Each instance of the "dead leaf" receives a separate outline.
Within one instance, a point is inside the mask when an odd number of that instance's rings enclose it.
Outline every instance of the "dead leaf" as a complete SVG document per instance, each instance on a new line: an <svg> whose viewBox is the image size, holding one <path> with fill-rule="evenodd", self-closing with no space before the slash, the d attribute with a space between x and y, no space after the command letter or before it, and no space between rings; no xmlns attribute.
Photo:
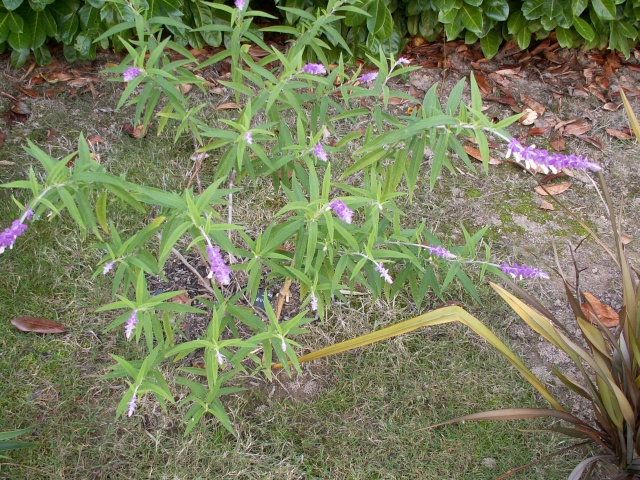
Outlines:
<svg viewBox="0 0 640 480"><path fill-rule="evenodd" d="M598 137L596 136L588 137L583 135L579 135L581 136L577 137L589 143L595 147L601 150L604 150L604 144L602 140Z"/></svg>
<svg viewBox="0 0 640 480"><path fill-rule="evenodd" d="M538 117L538 113L533 110L529 108L526 108L523 110L526 114L522 116L519 121L522 125L531 125L535 122Z"/></svg>
<svg viewBox="0 0 640 480"><path fill-rule="evenodd" d="M535 127L530 129L527 133L527 137L534 136L542 136L546 134L549 130L548 126L544 127Z"/></svg>
<svg viewBox="0 0 640 480"><path fill-rule="evenodd" d="M483 93L488 94L492 91L491 90L489 86L487 78L485 76L478 72L473 72L473 75L479 88Z"/></svg>
<svg viewBox="0 0 640 480"><path fill-rule="evenodd" d="M389 97L388 103L391 105L401 105L407 102L407 100L402 98L396 97Z"/></svg>
<svg viewBox="0 0 640 480"><path fill-rule="evenodd" d="M506 76L515 76L520 72L521 68L522 67L518 67L513 69L510 68L502 69L495 71L496 74Z"/></svg>
<svg viewBox="0 0 640 480"><path fill-rule="evenodd" d="M178 295L177 295L170 300L173 303L175 303L187 305L191 305L192 300L191 299L187 293L182 293Z"/></svg>
<svg viewBox="0 0 640 480"><path fill-rule="evenodd" d="M543 199L541 199L539 204L541 209L550 211L554 211L555 209L553 205L549 202Z"/></svg>
<svg viewBox="0 0 640 480"><path fill-rule="evenodd" d="M559 151L564 151L566 148L566 144L561 134L556 134L551 138L550 143L550 145L554 150Z"/></svg>
<svg viewBox="0 0 640 480"><path fill-rule="evenodd" d="M609 134L620 140L629 140L633 138L632 136L618 130L607 128L604 130Z"/></svg>
<svg viewBox="0 0 640 480"><path fill-rule="evenodd" d="M176 85L176 89L182 94L185 95L192 89L192 85L190 84L179 84L181 85Z"/></svg>
<svg viewBox="0 0 640 480"><path fill-rule="evenodd" d="M488 96L484 98L487 101L492 101L503 104L511 106L515 106L518 102L512 97L506 96L502 97L492 96Z"/></svg>
<svg viewBox="0 0 640 480"><path fill-rule="evenodd" d="M135 127L131 123L126 123L122 125L122 132L134 138L143 138L147 135L143 125L139 125Z"/></svg>
<svg viewBox="0 0 640 480"><path fill-rule="evenodd" d="M22 101L21 100L17 100L15 101L10 103L10 108L11 112L12 112L19 115L30 115L31 111L28 105Z"/></svg>
<svg viewBox="0 0 640 480"><path fill-rule="evenodd" d="M17 329L24 332L47 333L65 333L65 328L60 324L48 319L33 317L19 317L11 320L11 322Z"/></svg>
<svg viewBox="0 0 640 480"><path fill-rule="evenodd" d="M13 85L23 93L31 98L35 99L39 97L40 96L38 92L36 90L23 87L17 84Z"/></svg>
<svg viewBox="0 0 640 480"><path fill-rule="evenodd" d="M467 153L470 156L475 159L479 161L482 161L482 156L479 150L479 149L476 148L468 145L464 145L464 149ZM489 162L487 162L491 165L498 165L502 163L504 163L503 162L492 157L489 157Z"/></svg>
<svg viewBox="0 0 640 480"><path fill-rule="evenodd" d="M621 235L621 242L623 245L627 245L628 244L632 241L632 237L631 237L627 235Z"/></svg>
<svg viewBox="0 0 640 480"><path fill-rule="evenodd" d="M216 110L233 109L239 109L243 108L243 106L239 104L232 102L226 102L216 107Z"/></svg>
<svg viewBox="0 0 640 480"><path fill-rule="evenodd" d="M104 140L100 137L97 135L95 135L86 140L89 146L93 146L99 144L104 144Z"/></svg>
<svg viewBox="0 0 640 480"><path fill-rule="evenodd" d="M5 135L3 131L0 128L0 147L2 147L4 143L5 139Z"/></svg>
<svg viewBox="0 0 640 480"><path fill-rule="evenodd" d="M546 107L545 107L540 103L533 99L523 94L521 94L521 99L524 105L530 109L534 110L534 111L540 115L544 114L545 110L546 112Z"/></svg>
<svg viewBox="0 0 640 480"><path fill-rule="evenodd" d="M603 105L603 109L609 111L616 111L623 105L621 104L617 104L612 102L608 102Z"/></svg>
<svg viewBox="0 0 640 480"><path fill-rule="evenodd" d="M571 187L571 183L569 182L562 183L551 185L545 187L539 186L535 188L536 193L543 196L552 195L557 195L562 193Z"/></svg>
<svg viewBox="0 0 640 480"><path fill-rule="evenodd" d="M592 323L597 324L596 319L608 328L619 326L619 315L612 307L602 304L597 298L588 292L584 291L580 291L586 302L581 305L582 312L586 315L586 319Z"/></svg>
<svg viewBox="0 0 640 480"><path fill-rule="evenodd" d="M567 136L571 135L578 136L582 135L591 129L592 125L588 123L587 119L583 118L565 126L563 131L563 135Z"/></svg>

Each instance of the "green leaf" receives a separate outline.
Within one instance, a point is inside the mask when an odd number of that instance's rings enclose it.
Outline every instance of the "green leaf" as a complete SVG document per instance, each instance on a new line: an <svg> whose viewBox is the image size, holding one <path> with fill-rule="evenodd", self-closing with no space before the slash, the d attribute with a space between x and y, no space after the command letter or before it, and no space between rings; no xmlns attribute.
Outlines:
<svg viewBox="0 0 640 480"><path fill-rule="evenodd" d="M29 51L31 38L31 33L27 25L25 25L21 32L11 32L7 40L11 48L15 51ZM12 58L13 61L13 55Z"/></svg>
<svg viewBox="0 0 640 480"><path fill-rule="evenodd" d="M43 45L48 35L49 36L54 36L57 31L57 26L55 21L49 10L45 10L41 11L30 11L25 21L26 26L30 31L30 48L35 49Z"/></svg>
<svg viewBox="0 0 640 480"><path fill-rule="evenodd" d="M13 11L15 10L22 4L24 0L2 0L2 3L7 10L9 11Z"/></svg>
<svg viewBox="0 0 640 480"><path fill-rule="evenodd" d="M370 33L379 38L388 38L393 33L393 20L384 0L373 0L370 5L368 11L370 18L367 19L367 27Z"/></svg>
<svg viewBox="0 0 640 480"><path fill-rule="evenodd" d="M591 5L597 16L602 20L615 20L616 14L616 5L614 0L592 0Z"/></svg>
<svg viewBox="0 0 640 480"><path fill-rule="evenodd" d="M586 21L581 18L577 16L573 18L573 26L579 35L583 38L589 42L594 40L595 36L595 33L591 26Z"/></svg>
<svg viewBox="0 0 640 480"><path fill-rule="evenodd" d="M503 40L502 36L499 32L495 30L491 30L488 34L480 39L480 44L483 52L486 58L489 59L496 55Z"/></svg>
<svg viewBox="0 0 640 480"><path fill-rule="evenodd" d="M497 21L506 21L509 16L509 5L506 1L502 0L489 0L482 3L482 10L485 15L490 19Z"/></svg>
<svg viewBox="0 0 640 480"><path fill-rule="evenodd" d="M546 14L547 10L546 3L547 5L547 0L526 0L522 5L521 11L525 18L529 20L533 20L537 19Z"/></svg>
<svg viewBox="0 0 640 480"><path fill-rule="evenodd" d="M460 9L458 14L461 20L463 26L472 32L478 34L476 35L481 35L483 30L483 21L482 10L477 7L469 5L465 3Z"/></svg>

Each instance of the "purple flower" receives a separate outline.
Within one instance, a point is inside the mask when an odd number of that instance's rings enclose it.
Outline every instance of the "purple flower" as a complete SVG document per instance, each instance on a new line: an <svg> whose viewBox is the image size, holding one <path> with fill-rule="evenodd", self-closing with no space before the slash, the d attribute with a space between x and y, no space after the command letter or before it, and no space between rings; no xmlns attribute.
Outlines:
<svg viewBox="0 0 640 480"><path fill-rule="evenodd" d="M410 60L405 57L401 57L397 60L397 64L408 65L411 63L411 60Z"/></svg>
<svg viewBox="0 0 640 480"><path fill-rule="evenodd" d="M352 223L353 211L348 208L345 203L341 200L335 200L329 205L330 207L340 219L347 223Z"/></svg>
<svg viewBox="0 0 640 480"><path fill-rule="evenodd" d="M22 218L13 221L11 227L6 228L0 235L0 255L4 252L6 248L12 249L16 239L24 233L29 228L22 222L26 219L30 219L33 215L33 213L29 207L24 214Z"/></svg>
<svg viewBox="0 0 640 480"><path fill-rule="evenodd" d="M326 74L326 69L324 65L319 63L307 63L302 69L303 72L314 75L322 75Z"/></svg>
<svg viewBox="0 0 640 480"><path fill-rule="evenodd" d="M137 315L137 310L133 310L125 325L125 335L127 339L129 339L134 331L138 322Z"/></svg>
<svg viewBox="0 0 640 480"><path fill-rule="evenodd" d="M310 304L312 311L317 311L318 309L318 299L313 292L312 294L311 292L310 299Z"/></svg>
<svg viewBox="0 0 640 480"><path fill-rule="evenodd" d="M314 155L320 160L326 162L328 161L328 157L326 152L323 147L320 143L318 143L314 146L313 151Z"/></svg>
<svg viewBox="0 0 640 480"><path fill-rule="evenodd" d="M240 10L244 10L245 7L247 2L246 0L235 0L235 4L236 8Z"/></svg>
<svg viewBox="0 0 640 480"><path fill-rule="evenodd" d="M359 77L359 81L363 83L367 83L371 82L376 79L378 75L378 71L372 71L374 72L369 72L364 74Z"/></svg>
<svg viewBox="0 0 640 480"><path fill-rule="evenodd" d="M134 393L131 399L128 403L128 411L127 416L130 417L133 415L136 409L137 394L135 393Z"/></svg>
<svg viewBox="0 0 640 480"><path fill-rule="evenodd" d="M515 263L511 266L507 264L502 264L501 267L502 271L505 275L509 275L513 278L519 277L520 279L525 278L529 278L550 279L549 275L536 268L530 267L526 265L519 265Z"/></svg>
<svg viewBox="0 0 640 480"><path fill-rule="evenodd" d="M537 149L533 146L525 147L515 138L510 139L505 157L508 158L512 155L517 163L523 163L526 169L539 169L544 173L556 173L564 168L584 170L590 170L594 172L600 171L602 167L596 163L590 161L586 157L575 155L566 155L558 153L551 153L545 150Z"/></svg>
<svg viewBox="0 0 640 480"><path fill-rule="evenodd" d="M383 263L382 262L378 264L376 264L375 270L380 273L381 276L387 283L392 284L393 280L391 276L389 275L388 270L383 267Z"/></svg>
<svg viewBox="0 0 640 480"><path fill-rule="evenodd" d="M281 349L284 351L282 352L286 352L287 348L287 344L283 336L280 336L281 340Z"/></svg>
<svg viewBox="0 0 640 480"><path fill-rule="evenodd" d="M111 262L106 263L103 268L103 275L105 275L111 271L115 263L115 261L111 261Z"/></svg>
<svg viewBox="0 0 640 480"><path fill-rule="evenodd" d="M34 214L34 213L28 205L24 214L23 214L26 220L31 220Z"/></svg>
<svg viewBox="0 0 640 480"><path fill-rule="evenodd" d="M455 259L456 257L457 256L450 252L442 246L435 247L433 244L430 244L429 249L429 254L437 256L441 258L448 259Z"/></svg>
<svg viewBox="0 0 640 480"><path fill-rule="evenodd" d="M245 133L244 138L245 142L250 145L253 143L252 133L253 132L249 131Z"/></svg>
<svg viewBox="0 0 640 480"><path fill-rule="evenodd" d="M123 73L123 77L125 82L129 82L133 80L142 73L142 69L135 67L131 67Z"/></svg>
<svg viewBox="0 0 640 480"><path fill-rule="evenodd" d="M212 278L215 276L216 280L222 285L230 285L230 278L231 270L227 267L221 254L220 253L220 248L207 245L206 249L210 263L210 271L207 278Z"/></svg>

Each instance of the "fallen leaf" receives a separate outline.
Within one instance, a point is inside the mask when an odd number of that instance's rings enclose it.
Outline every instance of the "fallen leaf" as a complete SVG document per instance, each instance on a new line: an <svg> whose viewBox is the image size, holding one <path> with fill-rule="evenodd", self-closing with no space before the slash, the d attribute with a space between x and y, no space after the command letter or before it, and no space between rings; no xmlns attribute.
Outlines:
<svg viewBox="0 0 640 480"><path fill-rule="evenodd" d="M603 109L609 111L616 111L623 105L621 104L617 104L612 102L608 102L603 105Z"/></svg>
<svg viewBox="0 0 640 480"><path fill-rule="evenodd" d="M520 71L522 67L518 67L513 69L509 68L502 69L495 71L496 74L506 76L513 76L517 75Z"/></svg>
<svg viewBox="0 0 640 480"><path fill-rule="evenodd" d="M543 199L541 199L539 204L541 209L550 211L554 211L555 209L553 205L549 202Z"/></svg>
<svg viewBox="0 0 640 480"><path fill-rule="evenodd" d="M607 128L604 130L609 134L620 140L629 140L633 138L632 136L621 131L613 129Z"/></svg>
<svg viewBox="0 0 640 480"><path fill-rule="evenodd" d="M583 118L573 123L566 125L563 131L563 135L567 136L571 135L578 136L582 135L588 131L592 128L591 124L587 123L587 120Z"/></svg>
<svg viewBox="0 0 640 480"><path fill-rule="evenodd" d="M192 300L191 299L187 293L182 293L178 295L177 295L170 300L173 303L175 303L187 305L191 305Z"/></svg>
<svg viewBox="0 0 640 480"><path fill-rule="evenodd" d="M569 182L562 183L551 185L545 187L539 186L535 188L536 193L543 196L552 195L557 195L562 193L571 187L571 183Z"/></svg>
<svg viewBox="0 0 640 480"><path fill-rule="evenodd" d="M0 146L1 148L4 143L5 139L5 135L3 131L0 128Z"/></svg>
<svg viewBox="0 0 640 480"><path fill-rule="evenodd" d="M607 77L599 76L595 78L596 82L603 90L607 90L610 86L610 81Z"/></svg>
<svg viewBox="0 0 640 480"><path fill-rule="evenodd" d="M233 109L239 109L243 108L243 106L239 104L232 102L226 102L216 107L216 110Z"/></svg>
<svg viewBox="0 0 640 480"><path fill-rule="evenodd" d="M592 323L597 324L596 319L608 328L619 326L619 315L612 307L602 304L597 298L588 292L584 291L580 291L586 302L581 305L582 312L586 315L586 319Z"/></svg>
<svg viewBox="0 0 640 480"><path fill-rule="evenodd" d="M56 132L55 131L53 128L47 130L47 137L46 141L48 142L52 141L55 137Z"/></svg>
<svg viewBox="0 0 640 480"><path fill-rule="evenodd" d="M16 101L10 103L10 108L11 112L12 112L19 115L27 115L31 114L31 110L27 104L20 100L16 100Z"/></svg>
<svg viewBox="0 0 640 480"><path fill-rule="evenodd" d="M191 90L192 86L191 84L179 84L181 85L176 85L176 89L182 94L185 95Z"/></svg>
<svg viewBox="0 0 640 480"><path fill-rule="evenodd" d="M467 153L470 156L475 159L479 161L482 161L482 156L479 150L479 149L476 148L468 145L464 145L464 149ZM502 163L504 163L503 162L492 157L489 157L489 159L488 163L491 165L498 165Z"/></svg>
<svg viewBox="0 0 640 480"><path fill-rule="evenodd" d="M17 329L25 332L46 333L61 333L65 332L65 328L60 324L51 320L42 318L32 317L19 317L11 320L11 322Z"/></svg>
<svg viewBox="0 0 640 480"><path fill-rule="evenodd" d="M566 144L561 134L557 134L552 137L550 141L550 145L554 150L559 151L564 151L566 148Z"/></svg>
<svg viewBox="0 0 640 480"><path fill-rule="evenodd" d="M17 84L14 86L23 93L31 98L35 99L39 97L40 96L38 92L36 90L23 87Z"/></svg>
<svg viewBox="0 0 640 480"><path fill-rule="evenodd" d="M520 118L519 122L523 125L532 125L538 117L538 113L533 110L529 108L525 108L524 110L525 114Z"/></svg>
<svg viewBox="0 0 640 480"><path fill-rule="evenodd" d="M389 97L388 103L391 105L401 105L407 102L407 100L402 98L396 97Z"/></svg>
<svg viewBox="0 0 640 480"><path fill-rule="evenodd" d="M100 137L97 135L95 135L86 140L89 146L93 146L99 144L104 144L104 140Z"/></svg>
<svg viewBox="0 0 640 480"><path fill-rule="evenodd" d="M547 133L549 129L548 125L547 127L536 127L532 128L527 132L527 136L541 136Z"/></svg>
<svg viewBox="0 0 640 480"><path fill-rule="evenodd" d="M523 94L521 94L521 99L524 105L530 109L534 110L534 111L540 115L544 114L545 110L546 112L546 107L545 107L540 103L533 99Z"/></svg>
<svg viewBox="0 0 640 480"><path fill-rule="evenodd" d="M502 97L492 96L489 96L485 97L486 102L487 101L492 101L503 104L511 106L515 106L518 102L514 99L516 98L506 96Z"/></svg>
<svg viewBox="0 0 640 480"><path fill-rule="evenodd" d="M621 235L621 242L623 245L627 245L628 244L632 241L632 237L631 237L627 235Z"/></svg>
<svg viewBox="0 0 640 480"><path fill-rule="evenodd" d="M131 123L126 123L122 125L122 132L134 138L143 138L147 135L143 125L139 125L135 127Z"/></svg>
<svg viewBox="0 0 640 480"><path fill-rule="evenodd" d="M589 143L595 147L601 150L604 150L604 144L600 138L596 136L588 137L583 135L579 135L581 136L577 137Z"/></svg>
<svg viewBox="0 0 640 480"><path fill-rule="evenodd" d="M483 93L488 94L491 92L487 79L485 76L478 72L473 72L473 75L479 88Z"/></svg>

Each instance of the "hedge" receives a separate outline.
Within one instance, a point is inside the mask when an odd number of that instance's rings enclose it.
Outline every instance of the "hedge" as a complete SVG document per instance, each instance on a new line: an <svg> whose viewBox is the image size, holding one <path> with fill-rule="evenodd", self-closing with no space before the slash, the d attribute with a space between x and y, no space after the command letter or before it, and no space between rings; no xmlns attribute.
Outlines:
<svg viewBox="0 0 640 480"><path fill-rule="evenodd" d="M542 39L554 30L561 47L607 48L618 50L628 57L632 48L637 44L640 21L640 0L532 0L507 2L501 0L344 0L355 7L345 15L326 39L334 47L333 56L346 53L349 58L364 57L364 53L396 53L402 49L408 36L420 36L432 42L444 32L447 39L464 38L467 43L479 41L485 56L494 56L504 40L514 39L522 50L527 48L532 39ZM199 0L4 0L0 6L0 53L10 48L12 62L15 67L23 65L32 53L39 64L50 62L49 44L63 43L65 56L69 61L94 59L98 48L122 48L118 36L128 40L134 33L132 9L146 13L147 18L158 17L177 43L199 49L207 45L218 47L225 41L224 34L214 26L228 24L225 11L211 7L211 2ZM322 0L275 0L275 3L250 0L250 8L267 10L281 17L271 20L289 25L302 21L327 4Z"/></svg>

